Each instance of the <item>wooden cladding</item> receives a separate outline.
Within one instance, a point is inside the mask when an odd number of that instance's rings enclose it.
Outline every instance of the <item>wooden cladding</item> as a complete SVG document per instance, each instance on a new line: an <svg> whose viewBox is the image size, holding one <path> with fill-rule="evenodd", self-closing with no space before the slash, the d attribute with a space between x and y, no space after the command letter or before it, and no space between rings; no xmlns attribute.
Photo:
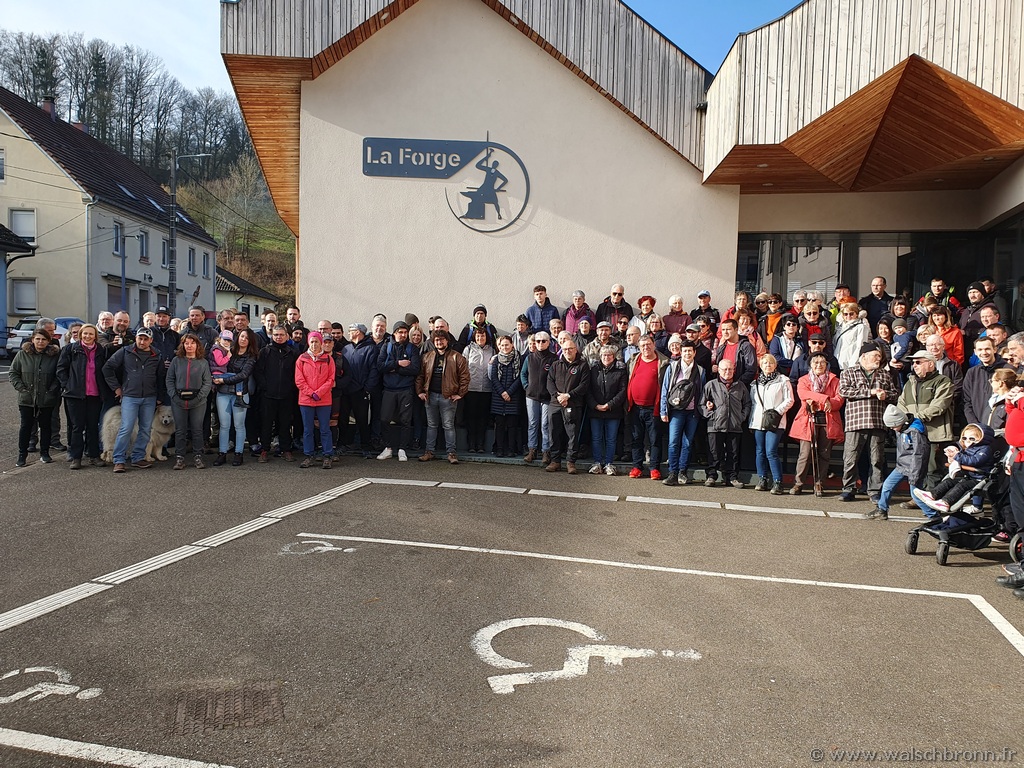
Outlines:
<svg viewBox="0 0 1024 768"><path fill-rule="evenodd" d="M735 146L707 179L708 184L739 184L743 193L850 191L893 191L975 189L985 185L1024 154L1024 112L976 86L914 55L781 143Z"/></svg>

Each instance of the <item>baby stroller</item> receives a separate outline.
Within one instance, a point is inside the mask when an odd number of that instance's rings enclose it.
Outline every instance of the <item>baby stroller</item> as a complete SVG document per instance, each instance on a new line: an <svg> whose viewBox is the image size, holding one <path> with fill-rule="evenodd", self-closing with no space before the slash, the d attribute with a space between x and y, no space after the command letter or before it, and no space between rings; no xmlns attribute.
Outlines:
<svg viewBox="0 0 1024 768"><path fill-rule="evenodd" d="M912 555L917 553L920 533L924 532L938 540L935 553L936 562L941 566L946 564L950 547L971 551L982 549L990 545L993 537L998 531L998 525L990 518L981 518L962 511L974 495L983 495L1004 470L1003 464L997 458L993 469L950 507L948 517L936 516L908 532L905 547L906 553Z"/></svg>

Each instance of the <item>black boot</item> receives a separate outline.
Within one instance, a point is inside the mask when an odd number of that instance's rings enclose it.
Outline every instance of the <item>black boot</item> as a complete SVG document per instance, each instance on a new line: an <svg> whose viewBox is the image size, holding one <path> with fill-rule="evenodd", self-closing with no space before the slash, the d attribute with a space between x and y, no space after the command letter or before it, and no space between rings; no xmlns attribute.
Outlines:
<svg viewBox="0 0 1024 768"><path fill-rule="evenodd" d="M212 462L215 467L224 465L226 462L226 453L218 453L216 459Z"/></svg>

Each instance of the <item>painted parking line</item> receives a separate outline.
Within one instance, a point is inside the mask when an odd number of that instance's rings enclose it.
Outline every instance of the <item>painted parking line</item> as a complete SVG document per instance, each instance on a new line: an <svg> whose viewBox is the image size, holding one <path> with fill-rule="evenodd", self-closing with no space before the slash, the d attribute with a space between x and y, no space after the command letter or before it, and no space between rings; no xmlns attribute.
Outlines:
<svg viewBox="0 0 1024 768"><path fill-rule="evenodd" d="M620 497L616 495L595 494L555 491L536 489L530 489L527 494L533 495L591 500L617 502Z"/></svg>
<svg viewBox="0 0 1024 768"><path fill-rule="evenodd" d="M1024 657L1024 636L981 595L889 586L825 581L709 571L693 569L534 552L485 548L461 545L353 536L312 533L299 533L298 538L314 538L318 540L333 540L429 549L584 564L633 570L684 575L813 587L864 591L965 600L971 603L1004 637L1020 654Z"/></svg>
<svg viewBox="0 0 1024 768"><path fill-rule="evenodd" d="M778 508L724 503L724 509L738 511L764 512L778 514L785 514L803 516L826 517L826 513L821 510L794 508Z"/></svg>
<svg viewBox="0 0 1024 768"><path fill-rule="evenodd" d="M721 509L721 504L718 502L704 502L692 500L661 497L626 496L625 501L629 502L653 504L676 506L698 507L709 509Z"/></svg>
<svg viewBox="0 0 1024 768"><path fill-rule="evenodd" d="M6 612L0 615L0 633L11 628L77 602L81 600L112 588L112 585L106 585L94 583L85 583L40 599Z"/></svg>
<svg viewBox="0 0 1024 768"><path fill-rule="evenodd" d="M529 490L525 488L475 484L458 483L448 482L442 482L436 487L469 490L473 490L519 494L524 494Z"/></svg>
<svg viewBox="0 0 1024 768"><path fill-rule="evenodd" d="M130 768L232 768L225 765L198 761L64 739L2 728L0 728L0 745L50 755L77 759L114 766L126 766Z"/></svg>

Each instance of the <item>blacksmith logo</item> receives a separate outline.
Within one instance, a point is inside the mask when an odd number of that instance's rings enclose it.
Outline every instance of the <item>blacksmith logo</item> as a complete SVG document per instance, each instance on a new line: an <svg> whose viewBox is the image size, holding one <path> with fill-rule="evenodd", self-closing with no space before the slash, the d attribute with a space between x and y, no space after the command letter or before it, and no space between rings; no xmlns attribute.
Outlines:
<svg viewBox="0 0 1024 768"><path fill-rule="evenodd" d="M397 177L445 181L445 197L452 215L466 227L481 232L499 232L512 226L524 213L529 199L530 185L527 171L521 159L509 147L490 141L454 141L379 138L368 137L363 140L363 173L368 176Z"/></svg>

